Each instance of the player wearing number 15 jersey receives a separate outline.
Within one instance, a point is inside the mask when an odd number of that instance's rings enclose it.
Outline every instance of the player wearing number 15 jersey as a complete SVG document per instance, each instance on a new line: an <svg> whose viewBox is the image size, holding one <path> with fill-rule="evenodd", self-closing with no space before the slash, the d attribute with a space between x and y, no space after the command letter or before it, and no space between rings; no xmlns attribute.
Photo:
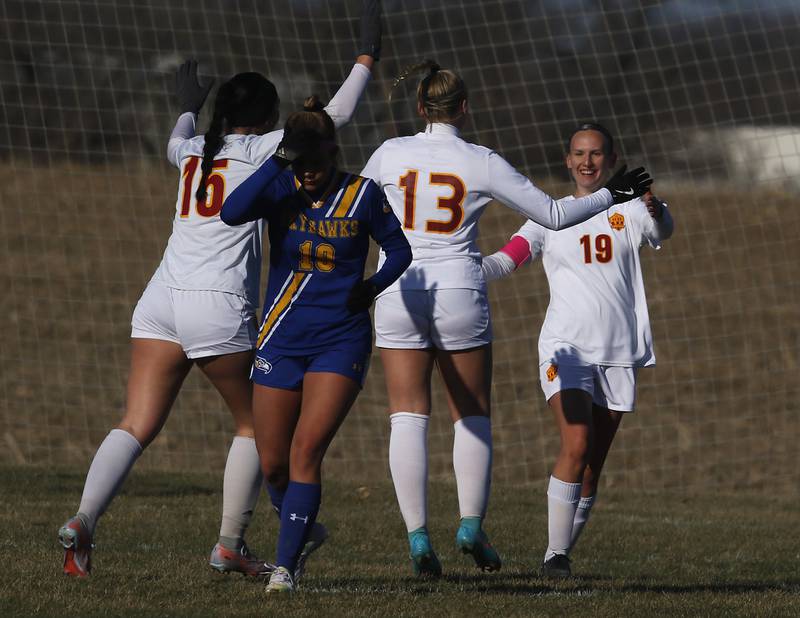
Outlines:
<svg viewBox="0 0 800 618"><path fill-rule="evenodd" d="M411 267L377 299L375 315L376 339L384 366L390 407L390 467L402 516L407 528L413 569L419 575L436 576L442 571L428 537L426 497L427 471L426 435L430 411L430 381L434 364L438 365L446 387L454 432L453 461L457 483L461 520L456 535L457 546L483 570L498 570L501 562L482 529L489 493L492 453L490 414L491 362L491 325L480 253L477 246L478 219L493 198L553 230L573 225L607 209L619 199L620 191L639 196L649 183L643 170L617 175L595 192L575 201L570 209L543 193L493 150L464 141L459 134L468 117L467 92L461 77L430 62L410 68L398 81L421 67L428 71L417 87L417 112L426 122L425 130L413 136L389 140L377 149L361 173L381 185L409 240L414 258Z"/></svg>
<svg viewBox="0 0 800 618"><path fill-rule="evenodd" d="M669 210L649 192L643 198L621 203L567 230L553 231L528 221L501 251L485 258L482 266L489 280L503 276L530 259L541 256L550 289L550 301L539 339L540 379L544 394L556 417L561 436L561 448L548 487L549 542L542 569L544 574L562 577L571 574L568 555L584 525L594 502L600 473L623 413L633 411L637 369L655 364L649 320L639 256L640 247L646 244L656 248L672 233L673 225ZM564 207L570 208L578 196L586 195L604 183L616 161L611 134L597 123L585 123L570 136L566 161L576 185L575 195L563 199Z"/></svg>
<svg viewBox="0 0 800 618"><path fill-rule="evenodd" d="M157 436L192 365L198 365L221 395L234 417L236 432L227 460L223 488L223 510L219 541L211 552L210 565L219 571L238 571L250 575L266 575L272 568L251 554L243 539L262 485L252 419L252 386L248 378L255 338L254 313L257 301L261 248L261 228L256 222L229 229L219 218L224 197L274 152L283 131L271 132L278 119L279 101L274 85L259 73L241 73L222 84L217 92L211 124L205 136L194 136L195 121L212 85L198 83L196 62L190 60L179 68L177 86L181 114L168 143L168 160L180 170L174 228L161 263L137 304L132 320L131 361L125 414L119 425L103 441L90 465L78 513L58 531L65 552L64 571L72 575L89 575L93 533L97 522L118 491L141 452ZM362 50L350 74L328 108L337 125L347 123L366 84L380 44L379 4L368 0L362 21Z"/></svg>

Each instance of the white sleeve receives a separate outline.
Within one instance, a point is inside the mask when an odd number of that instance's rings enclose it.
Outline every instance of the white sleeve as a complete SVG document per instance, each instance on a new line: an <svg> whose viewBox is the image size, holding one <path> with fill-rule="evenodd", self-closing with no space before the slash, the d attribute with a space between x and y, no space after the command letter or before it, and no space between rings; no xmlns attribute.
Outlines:
<svg viewBox="0 0 800 618"><path fill-rule="evenodd" d="M185 112L179 116L174 127L169 139L167 147L167 158L170 163L176 167L180 167L180 147L189 139L195 136L196 116L193 112Z"/></svg>
<svg viewBox="0 0 800 618"><path fill-rule="evenodd" d="M380 187L383 187L380 179L382 154L383 154L383 148L379 147L372 155L361 172L360 176L371 179Z"/></svg>
<svg viewBox="0 0 800 618"><path fill-rule="evenodd" d="M558 230L578 224L607 209L614 203L609 191L604 188L587 196L569 201L569 207L565 208L563 203L558 202L534 185L528 178L521 174L499 155L493 151L488 158L488 173L490 192L493 197L532 220L549 229Z"/></svg>
<svg viewBox="0 0 800 618"><path fill-rule="evenodd" d="M371 77L371 71L364 65L356 62L350 73L325 109L333 121L337 130L350 122L353 116L358 103Z"/></svg>
<svg viewBox="0 0 800 618"><path fill-rule="evenodd" d="M490 255L483 257L481 265L484 277L487 282L499 279L509 275L516 269L516 265L513 259L508 255L500 250Z"/></svg>

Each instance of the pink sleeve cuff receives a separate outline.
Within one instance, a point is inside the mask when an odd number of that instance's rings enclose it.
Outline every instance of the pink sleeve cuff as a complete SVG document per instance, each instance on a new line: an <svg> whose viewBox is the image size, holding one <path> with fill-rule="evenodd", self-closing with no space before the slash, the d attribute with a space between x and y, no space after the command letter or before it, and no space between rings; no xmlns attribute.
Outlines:
<svg viewBox="0 0 800 618"><path fill-rule="evenodd" d="M516 268L530 259L531 257L530 245L526 239L520 236L515 236L504 246L499 250L512 259Z"/></svg>

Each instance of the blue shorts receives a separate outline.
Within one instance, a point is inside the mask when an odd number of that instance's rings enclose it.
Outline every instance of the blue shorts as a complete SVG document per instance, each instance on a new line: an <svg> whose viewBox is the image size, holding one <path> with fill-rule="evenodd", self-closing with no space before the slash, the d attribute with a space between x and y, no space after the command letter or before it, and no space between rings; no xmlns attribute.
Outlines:
<svg viewBox="0 0 800 618"><path fill-rule="evenodd" d="M342 375L353 380L362 388L369 367L370 355L368 351L336 349L307 355L287 355L268 350L257 350L250 377L255 384L276 388L298 390L302 385L306 372L328 372Z"/></svg>

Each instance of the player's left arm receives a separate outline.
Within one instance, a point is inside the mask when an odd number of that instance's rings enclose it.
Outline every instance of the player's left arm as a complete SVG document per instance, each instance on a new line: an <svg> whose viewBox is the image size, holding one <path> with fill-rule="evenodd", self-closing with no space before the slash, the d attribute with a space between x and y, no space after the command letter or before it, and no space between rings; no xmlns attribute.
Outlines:
<svg viewBox="0 0 800 618"><path fill-rule="evenodd" d="M655 196L652 192L649 191L641 198L644 203L647 211L643 232L646 239L652 246L656 247L660 246L661 241L669 239L672 235L674 231L674 222L666 203Z"/></svg>
<svg viewBox="0 0 800 618"><path fill-rule="evenodd" d="M185 141L194 137L197 117L213 85L213 79L206 84L200 84L197 74L198 64L196 60L190 59L181 64L175 75L176 97L180 112L179 116L168 141L167 152L168 161L177 167L180 167L180 147Z"/></svg>
<svg viewBox="0 0 800 618"><path fill-rule="evenodd" d="M352 119L359 101L371 77L371 70L380 57L382 32L381 23L382 6L380 0L365 0L361 18L359 46L356 61L349 75L324 110L330 115L337 129L349 123Z"/></svg>
<svg viewBox="0 0 800 618"><path fill-rule="evenodd" d="M347 302L348 309L355 313L368 309L377 295L398 279L412 262L412 251L398 220L385 200L382 192L374 185L370 187L369 220L369 231L372 238L379 244L385 255L385 259L379 270L370 277L355 284L351 290Z"/></svg>

